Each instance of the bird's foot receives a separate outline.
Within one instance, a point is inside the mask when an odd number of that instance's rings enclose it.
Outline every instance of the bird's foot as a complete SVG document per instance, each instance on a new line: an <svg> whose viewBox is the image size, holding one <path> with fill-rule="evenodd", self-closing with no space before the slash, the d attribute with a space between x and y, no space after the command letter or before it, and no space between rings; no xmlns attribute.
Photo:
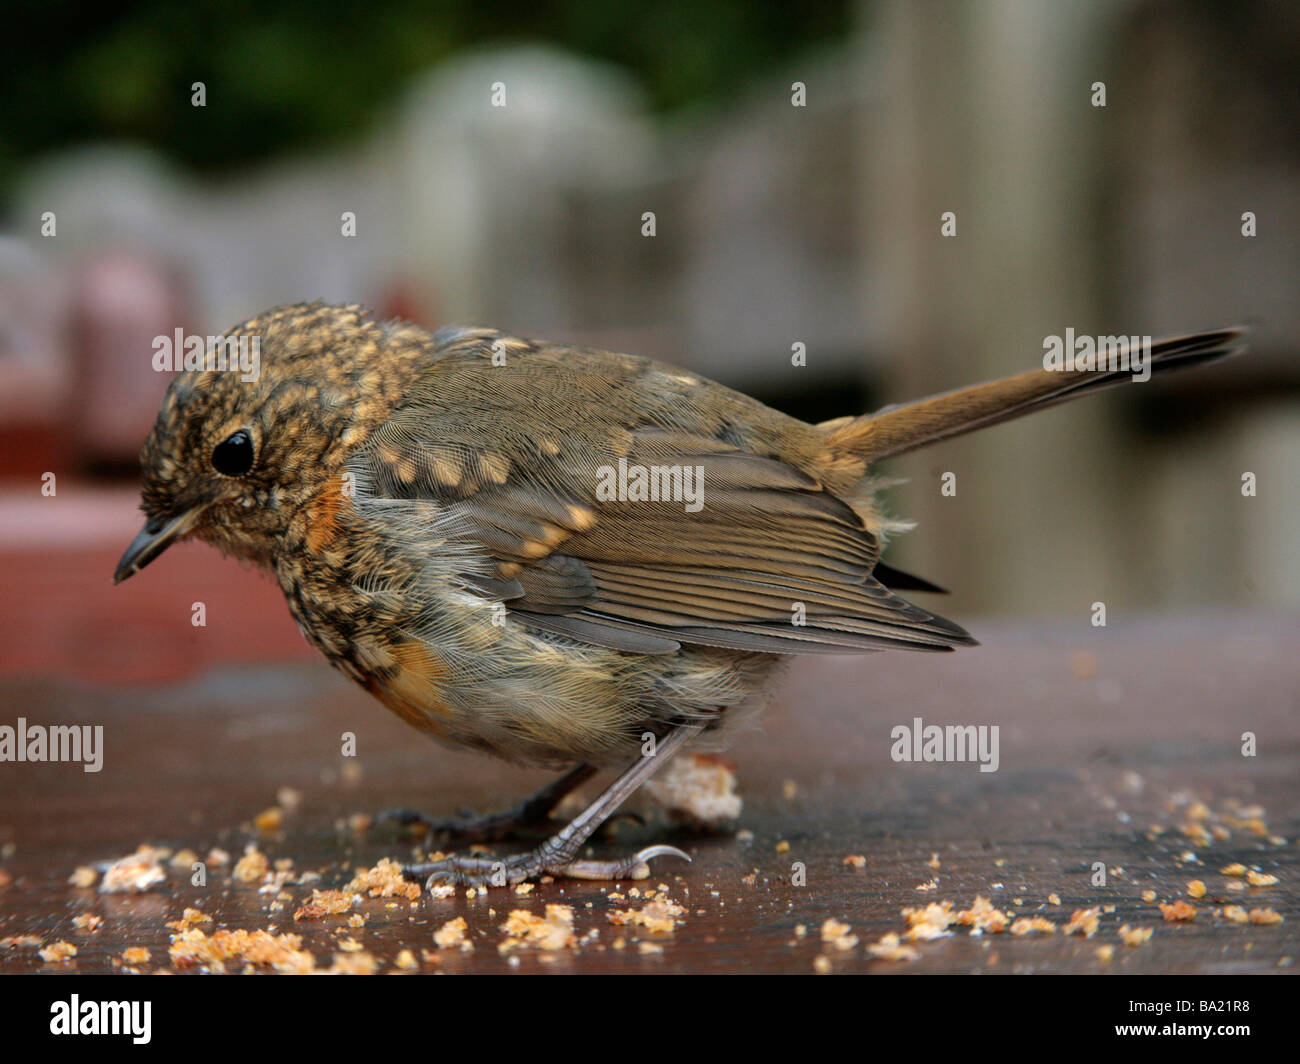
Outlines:
<svg viewBox="0 0 1300 1064"><path fill-rule="evenodd" d="M499 857L467 856L456 855L442 860L405 866L403 870L407 878L424 879L429 889L438 884L477 887L504 887L547 875L562 878L597 880L644 879L649 877L649 861L660 856L676 856L690 862L691 857L675 847L661 844L645 848L625 859L604 861L577 860L564 844L553 838L534 851Z"/></svg>
<svg viewBox="0 0 1300 1064"><path fill-rule="evenodd" d="M488 814L477 814L471 811L462 811L461 816L449 818L433 818L412 809L394 809L381 812L376 819L380 822L395 823L406 828L424 828L425 836L460 842L495 842L510 839L528 831L549 830L555 826L551 815L556 806L571 792L596 773L596 768L580 763L510 809Z"/></svg>
<svg viewBox="0 0 1300 1064"><path fill-rule="evenodd" d="M538 812L524 803L511 809L482 815L466 810L456 817L434 818L413 809L393 809L382 811L376 818L378 823L394 823L405 829L420 829L425 837L461 842L496 842L511 839L529 830L546 829L554 824L547 811Z"/></svg>

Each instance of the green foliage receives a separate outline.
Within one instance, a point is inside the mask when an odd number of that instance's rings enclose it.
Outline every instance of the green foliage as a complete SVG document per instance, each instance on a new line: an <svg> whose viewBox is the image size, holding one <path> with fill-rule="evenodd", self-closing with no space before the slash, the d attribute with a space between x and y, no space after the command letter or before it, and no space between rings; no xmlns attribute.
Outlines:
<svg viewBox="0 0 1300 1064"><path fill-rule="evenodd" d="M807 47L846 34L852 7L844 0L757 4L749 0L550 0L402 0L371 6L324 0L138 0L134 4L107 0L18 0L7 5L0 96L6 102L0 125L0 172L35 154L85 140L124 138L155 146L194 167L217 170L274 154L329 142L358 132L419 72L468 47L515 42L548 42L632 69L643 82L655 108L670 109L729 95L760 71ZM207 84L208 108L190 107L190 86L198 80Z"/></svg>

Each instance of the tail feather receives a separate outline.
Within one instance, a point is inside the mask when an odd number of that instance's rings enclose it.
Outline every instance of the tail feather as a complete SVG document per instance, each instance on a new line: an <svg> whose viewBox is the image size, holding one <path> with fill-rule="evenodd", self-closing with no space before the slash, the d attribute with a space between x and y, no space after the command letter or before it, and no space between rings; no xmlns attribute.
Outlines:
<svg viewBox="0 0 1300 1064"><path fill-rule="evenodd" d="M841 419L823 426L828 432L828 447L832 453L852 454L872 462L911 451L921 446L1013 419L1132 379L1130 369L1105 372L1084 370L1062 371L1038 369L955 390L850 419ZM1245 331L1236 327L1160 340L1152 343L1150 369L1153 374L1188 368L1230 356L1242 349Z"/></svg>

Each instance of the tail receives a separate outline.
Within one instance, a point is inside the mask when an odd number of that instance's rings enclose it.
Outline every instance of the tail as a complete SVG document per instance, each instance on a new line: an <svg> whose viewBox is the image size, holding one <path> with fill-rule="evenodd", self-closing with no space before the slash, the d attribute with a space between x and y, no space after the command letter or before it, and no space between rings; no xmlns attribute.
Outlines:
<svg viewBox="0 0 1300 1064"><path fill-rule="evenodd" d="M1061 403L1132 379L1131 369L1111 371L1038 369L963 388L853 418L824 423L830 452L851 454L872 462ZM1154 374L1188 368L1228 357L1242 349L1245 329L1231 328L1154 341L1151 347L1150 370Z"/></svg>

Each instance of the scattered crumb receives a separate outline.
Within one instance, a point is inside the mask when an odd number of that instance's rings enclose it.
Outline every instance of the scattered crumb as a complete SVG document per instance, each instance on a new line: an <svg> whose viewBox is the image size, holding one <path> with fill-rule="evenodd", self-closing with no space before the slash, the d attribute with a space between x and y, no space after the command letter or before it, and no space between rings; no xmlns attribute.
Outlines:
<svg viewBox="0 0 1300 1064"><path fill-rule="evenodd" d="M169 851L142 844L135 853L114 861L104 873L99 889L101 893L146 892L167 877L160 860L170 855Z"/></svg>
<svg viewBox="0 0 1300 1064"><path fill-rule="evenodd" d="M1220 871L1222 875L1232 877L1244 877L1247 871L1246 867L1240 863L1232 863L1222 868Z"/></svg>
<svg viewBox="0 0 1300 1064"><path fill-rule="evenodd" d="M98 880L99 874L94 868L87 866L80 866L68 877L68 883L74 887L83 889L93 887Z"/></svg>
<svg viewBox="0 0 1300 1064"><path fill-rule="evenodd" d="M860 870L864 868L866 864L866 859L864 855L858 855L848 855L844 857L842 862L845 866Z"/></svg>
<svg viewBox="0 0 1300 1064"><path fill-rule="evenodd" d="M256 844L250 842L246 847L243 855L236 864L232 873L233 878L240 882L248 884L259 882L269 872L269 863L267 857L257 849Z"/></svg>
<svg viewBox="0 0 1300 1064"><path fill-rule="evenodd" d="M1171 922L1194 920L1196 911L1193 906L1180 899L1170 904L1160 903L1159 907L1165 920Z"/></svg>
<svg viewBox="0 0 1300 1064"><path fill-rule="evenodd" d="M394 961L394 966L399 969L409 971L418 969L418 963L413 953L410 949L404 949L399 952Z"/></svg>
<svg viewBox="0 0 1300 1064"><path fill-rule="evenodd" d="M955 922L961 925L971 927L974 932L1001 933L1007 928L1007 917L1002 912L992 905L988 898L977 896L971 907L956 914Z"/></svg>
<svg viewBox="0 0 1300 1064"><path fill-rule="evenodd" d="M1188 883L1186 891L1189 897L1196 899L1203 898L1207 891L1206 885L1200 880L1193 880Z"/></svg>
<svg viewBox="0 0 1300 1064"><path fill-rule="evenodd" d="M364 893L372 897L403 897L411 901L417 900L422 889L418 883L407 880L402 871L402 866L389 858L383 858L372 868L359 870L345 889L350 892ZM455 893L453 888L449 893Z"/></svg>
<svg viewBox="0 0 1300 1064"><path fill-rule="evenodd" d="M283 822L283 810L277 806L271 806L255 816L253 822L256 829L260 834L269 835L279 832Z"/></svg>
<svg viewBox="0 0 1300 1064"><path fill-rule="evenodd" d="M559 950L576 944L573 928L573 908L567 905L547 904L544 918L524 910L513 910L501 928L508 937L498 947L502 953L522 947L532 947L546 951Z"/></svg>
<svg viewBox="0 0 1300 1064"><path fill-rule="evenodd" d="M1048 897L1048 902L1054 906L1058 906L1062 903L1059 894L1052 892Z"/></svg>
<svg viewBox="0 0 1300 1064"><path fill-rule="evenodd" d="M151 953L147 948L141 947L130 947L123 951L122 958L125 964L132 965L142 965L148 963L151 958Z"/></svg>
<svg viewBox="0 0 1300 1064"><path fill-rule="evenodd" d="M171 961L179 967L201 966L216 973L226 972L226 961L269 966L275 971L289 974L310 972L315 969L315 962L310 952L301 949L301 937L294 934L273 934L264 930L217 930L210 936L195 927L178 932L168 950Z"/></svg>
<svg viewBox="0 0 1300 1064"><path fill-rule="evenodd" d="M821 940L841 950L848 950L854 948L859 942L858 937L852 934L850 925L834 918L828 918L823 924L821 930Z"/></svg>
<svg viewBox="0 0 1300 1064"><path fill-rule="evenodd" d="M1011 934L1021 936L1033 933L1041 933L1054 934L1057 928L1054 922L1042 917L1022 917L1015 920L1010 927Z"/></svg>
<svg viewBox="0 0 1300 1064"><path fill-rule="evenodd" d="M39 955L46 963L53 963L66 961L76 956L78 951L76 946L66 941L56 941L47 947L40 949Z"/></svg>
<svg viewBox="0 0 1300 1064"><path fill-rule="evenodd" d="M95 914L87 913L77 915L73 920L73 925L80 930L92 933L98 931L103 922L103 917Z"/></svg>
<svg viewBox="0 0 1300 1064"><path fill-rule="evenodd" d="M1123 924L1119 930L1122 943L1127 947L1136 947L1140 946L1149 940L1154 932L1152 928L1131 927Z"/></svg>
<svg viewBox="0 0 1300 1064"><path fill-rule="evenodd" d="M1076 934L1082 934L1086 937L1091 938L1096 934L1099 928L1099 906L1086 909L1075 910L1063 928L1063 933L1067 935Z"/></svg>
<svg viewBox="0 0 1300 1064"><path fill-rule="evenodd" d="M892 961L913 961L919 959L920 953L915 948L901 944L900 936L896 933L891 932L882 936L878 942L868 944L866 950L870 957L874 959Z"/></svg>
<svg viewBox="0 0 1300 1064"><path fill-rule="evenodd" d="M356 902L361 900L360 895L344 891L313 889L312 897L293 914L294 921L317 918L327 915L335 915L348 912Z"/></svg>
<svg viewBox="0 0 1300 1064"><path fill-rule="evenodd" d="M1249 884L1254 887L1265 887L1277 884L1279 880L1276 875L1266 874L1253 870L1249 870L1246 874L1246 879Z"/></svg>
<svg viewBox="0 0 1300 1064"><path fill-rule="evenodd" d="M1096 954L1099 960L1104 963L1109 963L1113 959L1114 951L1114 946L1108 944L1100 946L1096 949Z"/></svg>
<svg viewBox="0 0 1300 1064"><path fill-rule="evenodd" d="M1249 922L1249 916L1246 910L1239 906L1230 905L1224 907L1218 911L1222 917L1234 923L1241 924L1245 924Z"/></svg>
<svg viewBox="0 0 1300 1064"><path fill-rule="evenodd" d="M1153 890L1148 889L1143 891L1142 896L1142 900L1149 903L1155 901L1157 897L1157 893Z"/></svg>
<svg viewBox="0 0 1300 1064"><path fill-rule="evenodd" d="M1283 916L1271 908L1256 908L1249 911L1248 917L1251 924L1260 925L1273 925L1282 923L1284 919Z"/></svg>
<svg viewBox="0 0 1300 1064"><path fill-rule="evenodd" d="M434 943L441 949L460 948L465 951L473 950L472 943L466 938L467 924L463 917L456 917L443 924L434 934Z"/></svg>
<svg viewBox="0 0 1300 1064"><path fill-rule="evenodd" d="M649 902L639 910L627 909L609 912L607 916L610 922L617 925L639 925L654 933L671 933L681 922L678 918L686 912L683 907L665 898L659 898Z"/></svg>
<svg viewBox="0 0 1300 1064"><path fill-rule="evenodd" d="M902 915L910 927L905 937L914 941L926 941L941 937L947 937L952 933L947 930L949 925L956 921L957 915L953 911L950 902L945 901L941 903L932 903L924 907L911 907L902 909Z"/></svg>
<svg viewBox="0 0 1300 1064"><path fill-rule="evenodd" d="M736 791L736 779L733 767L721 759L708 754L693 754L672 760L658 776L647 782L643 789L651 798L665 807L674 816L707 824L714 824L738 818L744 805Z"/></svg>

